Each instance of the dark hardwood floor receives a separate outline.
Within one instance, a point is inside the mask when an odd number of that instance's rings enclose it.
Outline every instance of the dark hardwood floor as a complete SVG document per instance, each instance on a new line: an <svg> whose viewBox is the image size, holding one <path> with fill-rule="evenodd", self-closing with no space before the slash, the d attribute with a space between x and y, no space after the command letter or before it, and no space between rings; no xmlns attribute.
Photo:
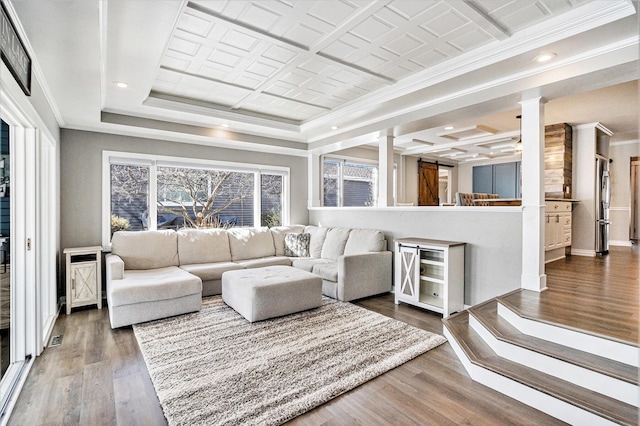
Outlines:
<svg viewBox="0 0 640 426"><path fill-rule="evenodd" d="M36 360L10 419L9 425L109 425L162 425L166 423L141 354L131 328L111 330L106 309L86 309L59 316L53 334L63 334L63 343L59 346L47 348ZM557 420L471 380L449 345L446 343L291 421L291 425L417 424L422 425L470 424L477 425L550 425L562 424ZM638 276L638 246L631 248L613 248L610 255L602 258L575 257L547 264L549 291L542 293L565 295L565 302L574 306L584 292L594 292L608 302L634 307L635 311L626 319L634 323L631 327L625 322L619 326L637 330ZM442 316L403 304L396 306L390 294L358 301L359 305L432 332L442 333ZM607 317L611 312L595 309L592 321Z"/></svg>

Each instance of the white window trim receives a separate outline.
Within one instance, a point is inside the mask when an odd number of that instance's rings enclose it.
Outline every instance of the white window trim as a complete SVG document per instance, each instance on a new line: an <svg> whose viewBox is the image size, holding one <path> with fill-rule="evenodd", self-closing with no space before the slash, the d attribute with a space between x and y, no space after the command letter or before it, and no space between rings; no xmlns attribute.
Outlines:
<svg viewBox="0 0 640 426"><path fill-rule="evenodd" d="M112 151L104 150L102 158L102 244L105 250L111 250L111 227L110 223L111 205L111 183L110 168L111 164L150 166L149 183L149 193L154 194L149 201L149 227L153 229L157 226L157 204L155 200L157 192L157 167L207 168L240 172L254 173L254 193L260 194L260 175L264 174L279 175L283 176L283 188L282 223L286 225L290 223L290 171L289 167L199 159L148 154ZM259 227L261 223L261 209L259 197L254 197L254 226Z"/></svg>
<svg viewBox="0 0 640 426"><path fill-rule="evenodd" d="M356 158L358 157L342 156L324 155L320 157L320 201L321 207L325 207L324 204L324 161L332 161L342 163L342 164L347 163L360 164L368 166L373 166L379 168L379 163L375 160ZM338 201L338 206L327 206L333 208L344 208L343 204L344 186L343 166L340 166L338 173L339 186ZM393 165L394 171L394 181L393 194L394 200L397 199L397 181L398 165L394 161ZM377 200L377 195L379 180L375 182L374 181L376 198Z"/></svg>

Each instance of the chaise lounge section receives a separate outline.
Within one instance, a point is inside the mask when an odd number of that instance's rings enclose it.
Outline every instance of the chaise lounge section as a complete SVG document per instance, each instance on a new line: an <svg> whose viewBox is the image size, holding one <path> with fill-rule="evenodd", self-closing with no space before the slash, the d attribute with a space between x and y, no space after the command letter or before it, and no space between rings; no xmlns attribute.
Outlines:
<svg viewBox="0 0 640 426"><path fill-rule="evenodd" d="M390 291L392 280L392 253L386 250L387 244L383 232L375 230L292 225L268 228L196 229L131 232L121 230L113 235L111 253L106 256L107 299L112 328L200 310L201 297L222 294L222 277L225 272L282 265L310 272L322 278L322 294L339 300L348 301ZM308 247L294 247L292 253L287 243L302 236L301 241L308 241Z"/></svg>

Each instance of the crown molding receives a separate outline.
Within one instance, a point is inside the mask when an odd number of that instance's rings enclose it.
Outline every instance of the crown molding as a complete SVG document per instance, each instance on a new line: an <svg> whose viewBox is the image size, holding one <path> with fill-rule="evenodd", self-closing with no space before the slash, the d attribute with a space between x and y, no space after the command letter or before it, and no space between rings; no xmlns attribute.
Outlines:
<svg viewBox="0 0 640 426"><path fill-rule="evenodd" d="M266 127L286 131L300 133L300 126L293 121L282 118L244 112L239 112L233 111L228 108L201 101L180 97L152 91L147 98L143 101L143 105L148 106L211 117L213 112L215 112L215 118L222 120L234 121L246 124Z"/></svg>

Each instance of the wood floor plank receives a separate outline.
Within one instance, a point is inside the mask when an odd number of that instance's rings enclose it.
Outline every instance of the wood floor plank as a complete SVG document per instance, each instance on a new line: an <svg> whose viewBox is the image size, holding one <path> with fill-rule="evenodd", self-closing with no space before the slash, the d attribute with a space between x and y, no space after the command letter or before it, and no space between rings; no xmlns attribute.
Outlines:
<svg viewBox="0 0 640 426"><path fill-rule="evenodd" d="M87 425L116 425L116 416L114 396L114 383L112 378L110 364L108 360L86 365L84 370L82 386L82 394L80 416L80 424Z"/></svg>

